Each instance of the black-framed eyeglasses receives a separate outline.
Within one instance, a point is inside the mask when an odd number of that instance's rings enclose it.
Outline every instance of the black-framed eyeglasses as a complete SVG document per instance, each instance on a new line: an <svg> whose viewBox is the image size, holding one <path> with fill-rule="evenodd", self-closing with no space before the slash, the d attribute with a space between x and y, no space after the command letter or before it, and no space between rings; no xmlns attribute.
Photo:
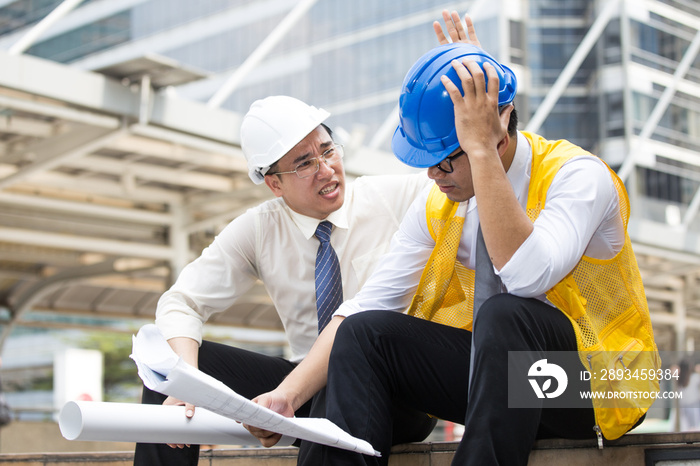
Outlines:
<svg viewBox="0 0 700 466"><path fill-rule="evenodd" d="M334 144L319 156L307 159L296 166L294 170L270 173L266 173L269 175L275 175L295 173L300 178L307 178L319 171L321 159L328 165L330 165L337 162L343 158L344 154L343 146L339 144Z"/></svg>
<svg viewBox="0 0 700 466"><path fill-rule="evenodd" d="M464 150L459 149L461 150L457 153L447 157L434 166L445 173L452 173L454 170L452 164L452 160L462 155L466 154Z"/></svg>

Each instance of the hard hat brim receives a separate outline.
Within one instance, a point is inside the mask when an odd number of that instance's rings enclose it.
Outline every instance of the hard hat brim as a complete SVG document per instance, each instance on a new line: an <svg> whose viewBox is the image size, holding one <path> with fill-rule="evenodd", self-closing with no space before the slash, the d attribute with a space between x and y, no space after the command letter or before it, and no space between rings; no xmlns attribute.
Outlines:
<svg viewBox="0 0 700 466"><path fill-rule="evenodd" d="M405 135L400 125L396 129L392 139L392 151L397 158L405 164L415 168L428 168L437 165L446 158L460 146L458 142L440 151L434 152L429 152L425 150L417 148L411 144Z"/></svg>

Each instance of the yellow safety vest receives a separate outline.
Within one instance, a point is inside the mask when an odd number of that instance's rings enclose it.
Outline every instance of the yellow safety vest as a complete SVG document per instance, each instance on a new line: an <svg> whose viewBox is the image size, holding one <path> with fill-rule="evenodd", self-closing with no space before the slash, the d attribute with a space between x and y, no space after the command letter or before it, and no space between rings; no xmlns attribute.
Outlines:
<svg viewBox="0 0 700 466"><path fill-rule="evenodd" d="M570 319L576 334L580 360L594 375L604 369L619 369L635 371L659 370L661 363L653 336L647 303L639 270L626 229L629 217L629 201L624 185L615 172L608 169L618 193L620 212L625 228L625 242L621 251L612 259L602 260L584 256L570 273L546 293L547 298ZM471 331L474 283L474 271L465 267L456 259L465 217L456 215L459 204L450 200L435 186L429 195L426 206L427 225L436 245L424 270L416 293L408 310L409 315ZM537 135L523 132L532 149L533 157L526 212L533 223L545 206L547 191L554 177L563 164L574 156L594 156L565 140L549 141ZM616 439L632 428L653 403L654 399L625 397L615 400L593 399L597 425L607 439ZM635 392L656 393L660 390L658 380L638 377L627 380L603 380L591 378L591 391Z"/></svg>

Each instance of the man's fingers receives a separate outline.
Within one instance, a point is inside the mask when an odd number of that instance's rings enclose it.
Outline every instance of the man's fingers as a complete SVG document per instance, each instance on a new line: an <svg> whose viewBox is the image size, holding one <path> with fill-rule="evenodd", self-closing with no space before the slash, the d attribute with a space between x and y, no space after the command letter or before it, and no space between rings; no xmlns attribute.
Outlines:
<svg viewBox="0 0 700 466"><path fill-rule="evenodd" d="M483 63L483 71L478 63L468 59L461 61L453 60L452 67L456 72L462 84L464 97L486 95L494 97L497 102L499 90L499 78L496 69L489 63ZM441 80L446 89L453 99L453 103L456 103L454 93L459 93L458 89L447 76L443 75ZM489 86L487 90L487 77Z"/></svg>
<svg viewBox="0 0 700 466"><path fill-rule="evenodd" d="M480 43L478 39L472 19L468 14L464 14L464 22L463 24L458 12L454 11L443 10L442 15L445 26L445 30L438 21L433 22L433 27L439 42L442 45L450 43L465 43L481 47Z"/></svg>
<svg viewBox="0 0 700 466"><path fill-rule="evenodd" d="M448 41L443 32L443 37L445 38L445 42L440 43L447 43L451 42L455 43L460 42L465 38L463 34L464 32L459 15L455 12L450 13L448 10L443 10L442 13L443 20L445 24L445 28L450 39ZM457 21L454 20L456 14ZM460 32L461 29L462 35Z"/></svg>
<svg viewBox="0 0 700 466"><path fill-rule="evenodd" d="M500 87L499 77L495 67L488 62L484 64L484 71L488 79L488 86L487 93L498 101L498 95Z"/></svg>
<svg viewBox="0 0 700 466"><path fill-rule="evenodd" d="M476 86L479 85L473 75L475 72L469 69L468 64L470 62L475 65L479 73L481 72L480 68L473 61L467 60L461 61L453 60L452 65L458 76L462 85L462 92L465 99L473 99L476 95ZM453 99L455 103L457 102Z"/></svg>
<svg viewBox="0 0 700 466"><path fill-rule="evenodd" d="M479 65L472 60L467 59L462 61L462 63L467 70L456 69L462 80L465 96L466 97L468 91L478 97L486 93L486 79L484 73ZM498 90L497 76L496 78L496 93ZM469 76L465 76L465 71Z"/></svg>
<svg viewBox="0 0 700 466"><path fill-rule="evenodd" d="M271 447L277 444L281 438L281 434L271 432L267 432L267 435L263 437L258 437L259 440L261 444L265 447Z"/></svg>
<svg viewBox="0 0 700 466"><path fill-rule="evenodd" d="M453 42L465 42L468 38L458 13L454 10L446 15L447 11L445 9L443 12L443 17L447 25L448 31Z"/></svg>
<svg viewBox="0 0 700 466"><path fill-rule="evenodd" d="M467 42L467 36L457 12L455 10L451 13L447 10L443 10L442 15L445 26L444 30L438 21L433 22L433 27L439 42L442 45L452 43ZM447 31L447 35L445 34L445 29Z"/></svg>
<svg viewBox="0 0 700 466"><path fill-rule="evenodd" d="M258 428L246 424L242 424L253 436L257 438L264 447L271 447L277 444L283 435L277 433Z"/></svg>
<svg viewBox="0 0 700 466"><path fill-rule="evenodd" d="M185 403L175 398L169 396L164 400L163 405L169 406L172 405L179 406L183 406L186 404Z"/></svg>
<svg viewBox="0 0 700 466"><path fill-rule="evenodd" d="M167 444L169 447L174 449L177 448L182 449L186 447L190 447L190 445L188 444Z"/></svg>
<svg viewBox="0 0 700 466"><path fill-rule="evenodd" d="M450 43L450 42L445 35L443 29L441 25L438 21L434 21L433 26L435 32L439 43L440 45L444 45Z"/></svg>
<svg viewBox="0 0 700 466"><path fill-rule="evenodd" d="M279 441L281 439L281 435L279 434L275 434L275 435L268 438L262 439L261 440L261 444L265 447L267 448L275 446Z"/></svg>
<svg viewBox="0 0 700 466"><path fill-rule="evenodd" d="M273 434L272 432L246 424L243 424L243 427L249 431L252 435L259 439L266 438Z"/></svg>
<svg viewBox="0 0 700 466"><path fill-rule="evenodd" d="M444 74L440 79L447 92L451 99L454 105L456 106L460 100L461 100L462 96L459 90L455 84Z"/></svg>
<svg viewBox="0 0 700 466"><path fill-rule="evenodd" d="M481 46L477 36L473 22L471 18L468 14L465 14L464 18L467 29L467 41L471 44L479 47Z"/></svg>
<svg viewBox="0 0 700 466"><path fill-rule="evenodd" d="M195 406L189 403L184 403L178 400L169 398L166 402L170 403L174 403L176 405L185 406L185 416L188 418L192 418L195 410ZM176 448L182 449L186 447L190 447L190 444L166 444L171 448L175 449Z"/></svg>

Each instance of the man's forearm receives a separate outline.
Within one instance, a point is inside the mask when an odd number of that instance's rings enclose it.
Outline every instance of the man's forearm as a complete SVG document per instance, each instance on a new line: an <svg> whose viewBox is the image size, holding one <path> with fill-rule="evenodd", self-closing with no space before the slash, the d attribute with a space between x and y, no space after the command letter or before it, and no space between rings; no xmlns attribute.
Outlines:
<svg viewBox="0 0 700 466"><path fill-rule="evenodd" d="M199 345L197 341L187 337L175 337L168 340L168 342L173 350L186 362L196 368L198 368L198 357Z"/></svg>
<svg viewBox="0 0 700 466"><path fill-rule="evenodd" d="M475 194L477 201L480 223L488 251L494 266L499 270L503 267L532 232L533 226L516 197L502 165L496 149L489 153L470 155Z"/></svg>

